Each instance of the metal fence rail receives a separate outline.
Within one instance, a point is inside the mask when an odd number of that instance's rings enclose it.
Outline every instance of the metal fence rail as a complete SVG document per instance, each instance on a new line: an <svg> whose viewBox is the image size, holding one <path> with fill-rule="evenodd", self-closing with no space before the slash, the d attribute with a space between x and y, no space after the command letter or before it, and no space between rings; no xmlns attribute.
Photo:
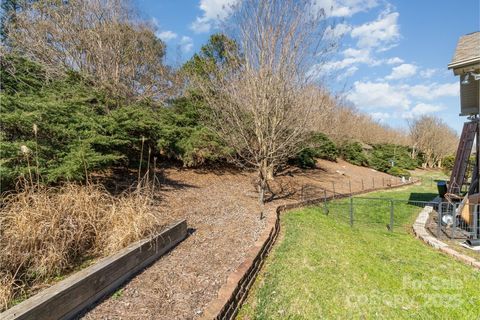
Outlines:
<svg viewBox="0 0 480 320"><path fill-rule="evenodd" d="M432 206L435 210L427 223L427 229L433 234L439 238L447 239L480 239L480 222L478 218L480 207L478 204L470 204L463 206L460 204L452 204L447 202L435 203L431 201L405 200L382 198L352 196L347 198L335 200L326 200L320 206L325 214L332 218L344 223L349 223L352 227L358 225L364 226L369 225L383 226L390 231L405 231L407 226L409 227L411 223L411 212L416 208L420 209L426 206Z"/></svg>
<svg viewBox="0 0 480 320"><path fill-rule="evenodd" d="M405 200L357 196L350 196L340 199L336 199L327 196L327 191L322 190L324 200L317 205L325 215L342 223L347 223L351 226L370 226L384 227L391 232L396 231L408 231L411 223L412 210L418 209L418 211L426 206L431 206L435 209L432 214L427 223L427 229L439 239L480 239L480 222L479 220L480 204L465 204L463 206L459 203L438 202L414 200Z"/></svg>
<svg viewBox="0 0 480 320"><path fill-rule="evenodd" d="M352 184L356 190L367 191L377 187L388 187L401 185L410 180L399 178L372 180L371 185L367 185L366 180L350 180L346 182L331 182L331 189L313 185L304 185L301 190L301 201L323 198L325 200L318 204L326 215L341 222L349 224L353 227L358 225L384 227L390 231L406 231L411 222L412 209L431 206L435 209L427 223L427 228L432 234L441 239L480 239L479 204L439 202L425 201L414 199L407 199L403 200L397 199L368 197L357 195L352 190ZM414 181L432 187L436 184L434 178L429 177L425 178L415 178ZM344 190L341 194L338 190ZM420 200L423 195L419 195Z"/></svg>
<svg viewBox="0 0 480 320"><path fill-rule="evenodd" d="M301 201L320 197L319 196L331 197L342 196L346 194L353 194L355 189L357 192L374 191L377 189L403 185L410 182L414 181L431 184L433 187L434 180L430 179L424 181L419 178L403 178L399 177L377 178L372 177L371 179L353 179L333 181L318 181L323 182L324 186L319 186L315 184L305 184L301 187L300 194Z"/></svg>
<svg viewBox="0 0 480 320"><path fill-rule="evenodd" d="M365 197L352 196L347 198L336 200L328 200L323 202L320 206L325 214L334 219L347 223L353 226L362 225L360 226L374 225L384 227L388 230L393 232L394 230L401 231L405 230L404 227L410 223L411 212L417 208L422 208L428 205L432 205L432 202L425 201L403 200L383 198Z"/></svg>

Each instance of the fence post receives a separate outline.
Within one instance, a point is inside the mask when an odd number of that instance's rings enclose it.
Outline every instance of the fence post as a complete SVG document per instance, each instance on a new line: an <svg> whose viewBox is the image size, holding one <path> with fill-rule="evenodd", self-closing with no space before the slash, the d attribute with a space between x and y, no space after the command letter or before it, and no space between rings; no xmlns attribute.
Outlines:
<svg viewBox="0 0 480 320"><path fill-rule="evenodd" d="M456 223L456 204L452 204L452 210L453 208L452 217L453 222L452 229L452 239L455 239Z"/></svg>
<svg viewBox="0 0 480 320"><path fill-rule="evenodd" d="M332 185L333 191L332 189L333 193L333 199L335 199L335 183L336 182L332 181Z"/></svg>
<svg viewBox="0 0 480 320"><path fill-rule="evenodd" d="M386 186L385 185L385 181L383 176L382 178L382 187Z"/></svg>
<svg viewBox="0 0 480 320"><path fill-rule="evenodd" d="M350 226L353 227L354 220L353 219L353 197L350 197Z"/></svg>
<svg viewBox="0 0 480 320"><path fill-rule="evenodd" d="M437 238L439 238L440 237L441 229L442 211L443 203L441 200L438 206L438 217L437 234Z"/></svg>
<svg viewBox="0 0 480 320"><path fill-rule="evenodd" d="M329 211L328 212L327 198L326 191L324 188L324 205L325 215L328 215Z"/></svg>
<svg viewBox="0 0 480 320"><path fill-rule="evenodd" d="M364 183L363 178L361 179L362 191L364 190Z"/></svg>
<svg viewBox="0 0 480 320"><path fill-rule="evenodd" d="M352 191L351 180L349 180L349 187L350 195L352 195Z"/></svg>
<svg viewBox="0 0 480 320"><path fill-rule="evenodd" d="M394 224L394 204L393 200L390 200L390 232L393 232Z"/></svg>
<svg viewBox="0 0 480 320"><path fill-rule="evenodd" d="M478 221L478 217L480 206L480 205L476 205L476 210L474 211L473 220L473 239L478 239L478 234L479 236L480 229Z"/></svg>

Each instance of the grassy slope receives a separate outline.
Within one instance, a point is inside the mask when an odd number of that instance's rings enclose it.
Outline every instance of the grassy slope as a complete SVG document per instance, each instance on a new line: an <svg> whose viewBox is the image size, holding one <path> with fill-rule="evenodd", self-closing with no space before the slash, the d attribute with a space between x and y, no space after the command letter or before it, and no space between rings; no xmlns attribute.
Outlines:
<svg viewBox="0 0 480 320"><path fill-rule="evenodd" d="M353 230L348 224L348 212L345 205L330 206L329 217L325 216L322 208L309 208L285 214L282 219L284 233L282 241L274 250L240 314L242 319L448 319L478 319L480 315L480 273L428 247L408 233L407 227L414 219L421 208L403 203L396 203L396 228L394 233L387 232L383 221L388 221L385 210L364 201L360 207L356 206L355 216L360 220L377 219L379 224L368 224L357 223ZM425 192L424 200L431 199L434 193L431 187L414 186L397 190L373 193L368 196L420 200Z"/></svg>

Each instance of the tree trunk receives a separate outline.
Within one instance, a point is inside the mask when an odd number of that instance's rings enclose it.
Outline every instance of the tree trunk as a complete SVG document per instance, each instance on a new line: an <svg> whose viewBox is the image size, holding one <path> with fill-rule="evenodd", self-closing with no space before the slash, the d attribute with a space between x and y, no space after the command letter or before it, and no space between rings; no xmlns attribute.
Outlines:
<svg viewBox="0 0 480 320"><path fill-rule="evenodd" d="M274 178L274 170L273 165L272 165L267 168L267 172L266 179L269 180L273 180Z"/></svg>
<svg viewBox="0 0 480 320"><path fill-rule="evenodd" d="M265 191L265 186L262 186L263 182L261 180L258 186L259 200L259 204L263 206L264 205Z"/></svg>
<svg viewBox="0 0 480 320"><path fill-rule="evenodd" d="M265 201L265 192L267 184L267 169L266 160L262 160L260 166L258 170L259 178L259 201L260 205L264 205Z"/></svg>

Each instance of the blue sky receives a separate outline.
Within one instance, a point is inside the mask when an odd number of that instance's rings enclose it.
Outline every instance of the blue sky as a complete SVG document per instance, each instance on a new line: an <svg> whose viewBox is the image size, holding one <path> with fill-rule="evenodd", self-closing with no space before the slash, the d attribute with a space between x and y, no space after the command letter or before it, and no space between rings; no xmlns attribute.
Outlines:
<svg viewBox="0 0 480 320"><path fill-rule="evenodd" d="M457 40L461 35L480 30L480 0L316 0L316 5L325 8L329 16L337 21L335 29L331 33L333 37L341 36L341 45L337 54L321 69L332 73L328 85L334 90L342 88L347 99L362 111L370 114L380 121L395 127L405 127L408 119L424 114L436 114L459 132L465 119L459 116L459 81L447 67L453 55ZM210 34L219 31L218 26L230 15L229 5L240 0L136 0L143 14L157 26L157 35L167 43L167 60L169 64L178 65L188 59L207 41Z"/></svg>

